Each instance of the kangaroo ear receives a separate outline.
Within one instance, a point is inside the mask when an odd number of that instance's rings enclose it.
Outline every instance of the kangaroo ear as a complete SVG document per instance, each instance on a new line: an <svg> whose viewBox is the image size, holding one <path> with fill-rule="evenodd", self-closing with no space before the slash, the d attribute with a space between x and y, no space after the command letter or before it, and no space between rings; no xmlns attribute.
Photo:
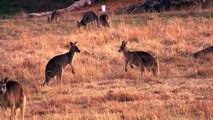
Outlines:
<svg viewBox="0 0 213 120"><path fill-rule="evenodd" d="M4 77L3 83L7 83L9 78L7 76L5 79Z"/></svg>
<svg viewBox="0 0 213 120"><path fill-rule="evenodd" d="M122 41L122 44L126 43L124 42L126 41Z"/></svg>
<svg viewBox="0 0 213 120"><path fill-rule="evenodd" d="M76 45L77 41L73 44Z"/></svg>
<svg viewBox="0 0 213 120"><path fill-rule="evenodd" d="M122 44L125 45L126 45L127 42L126 41L122 41Z"/></svg>
<svg viewBox="0 0 213 120"><path fill-rule="evenodd" d="M70 44L72 47L74 45L71 41Z"/></svg>
<svg viewBox="0 0 213 120"><path fill-rule="evenodd" d="M127 41L125 41L125 46L127 43Z"/></svg>

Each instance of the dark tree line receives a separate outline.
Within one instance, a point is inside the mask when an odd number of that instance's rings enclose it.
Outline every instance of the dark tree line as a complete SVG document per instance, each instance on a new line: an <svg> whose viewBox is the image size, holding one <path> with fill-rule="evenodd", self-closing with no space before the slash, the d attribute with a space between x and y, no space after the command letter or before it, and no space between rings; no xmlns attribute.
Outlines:
<svg viewBox="0 0 213 120"><path fill-rule="evenodd" d="M182 8L188 7L196 5L202 5L202 8L204 8L204 3L205 5L208 0L145 0L145 1L136 5L131 6L125 9L129 14L131 14L137 12L149 12L156 11L154 12L168 11L172 9L176 9L180 10Z"/></svg>
<svg viewBox="0 0 213 120"><path fill-rule="evenodd" d="M41 12L57 10L58 9L62 9L67 7L73 4L77 1L80 1L78 0L0 0L0 18L2 17L14 15L19 12L23 11L27 13L37 13ZM91 0L92 4L94 4L98 2L104 2L108 0Z"/></svg>

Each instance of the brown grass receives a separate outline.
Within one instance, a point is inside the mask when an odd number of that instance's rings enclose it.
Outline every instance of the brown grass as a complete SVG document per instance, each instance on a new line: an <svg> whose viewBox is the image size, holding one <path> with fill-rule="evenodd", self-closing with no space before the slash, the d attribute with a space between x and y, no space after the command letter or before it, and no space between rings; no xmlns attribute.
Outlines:
<svg viewBox="0 0 213 120"><path fill-rule="evenodd" d="M76 21L80 18L80 14L73 13L74 17L70 13L64 22L50 24L43 18L27 20L9 20L1 21L0 26L0 74L1 78L7 76L15 78L23 84L30 92L25 118L32 119L125 119L163 119L176 120L213 119L213 86L213 66L212 56L202 59L194 59L191 54L206 47L213 45L213 19L210 17L188 15L187 17L178 16L179 12L171 12L172 15L177 14L177 17L170 17L170 13L137 15L131 16L122 15L120 16L112 15L112 28L107 29L94 27L79 29L76 28ZM127 72L124 71L124 62L123 55L117 51L122 40L128 40L128 47L132 50L142 50L147 51L158 57L160 68L160 76L154 79L149 71L147 75L150 81L143 80L137 68L131 69ZM51 80L50 85L46 87L41 86L44 80L44 70L48 60L56 55L64 53L68 51L70 41L78 41L77 45L82 52L77 54L74 62L76 71L75 75L71 75L71 70L69 66L66 67L62 78L63 83L58 86L55 79ZM211 9L207 13L212 15ZM203 11L197 11L200 15ZM183 13L188 13L184 10Z"/></svg>

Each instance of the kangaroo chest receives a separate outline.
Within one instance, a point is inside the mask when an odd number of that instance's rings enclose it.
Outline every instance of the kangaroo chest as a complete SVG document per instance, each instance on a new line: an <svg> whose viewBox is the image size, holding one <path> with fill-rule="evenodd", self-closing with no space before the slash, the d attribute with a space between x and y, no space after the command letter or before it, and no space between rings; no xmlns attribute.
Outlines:
<svg viewBox="0 0 213 120"><path fill-rule="evenodd" d="M75 53L71 54L68 56L68 63L71 64L72 64L73 61L74 63Z"/></svg>

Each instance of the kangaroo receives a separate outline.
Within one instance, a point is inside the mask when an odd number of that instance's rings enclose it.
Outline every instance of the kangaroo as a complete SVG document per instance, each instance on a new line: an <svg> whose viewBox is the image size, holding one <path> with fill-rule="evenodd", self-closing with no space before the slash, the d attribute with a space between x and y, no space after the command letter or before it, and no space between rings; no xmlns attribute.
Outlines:
<svg viewBox="0 0 213 120"><path fill-rule="evenodd" d="M208 3L209 3L208 0L200 0L202 9L205 9Z"/></svg>
<svg viewBox="0 0 213 120"><path fill-rule="evenodd" d="M110 20L109 15L105 13L106 14L103 14L99 16L99 20L102 25L102 26L106 27L110 27Z"/></svg>
<svg viewBox="0 0 213 120"><path fill-rule="evenodd" d="M157 76L158 74L158 68L159 68L155 58L150 54L146 52L142 51L129 51L126 47L127 42L126 41L122 41L122 43L120 47L119 52L123 52L126 62L125 66L125 70L127 73L127 67L129 63L130 65L130 67L133 68L133 65L139 67L142 75L143 77L144 79L145 77L145 69L151 68L149 69L151 69L154 76Z"/></svg>
<svg viewBox="0 0 213 120"><path fill-rule="evenodd" d="M79 28L82 26L87 26L88 23L93 21L97 21L96 22L97 27L99 27L99 23L98 16L94 13L96 12L91 11L87 11L89 12L84 13L83 18L79 21L77 21L77 24Z"/></svg>
<svg viewBox="0 0 213 120"><path fill-rule="evenodd" d="M55 21L57 21L60 17L62 21L63 19L63 18L61 14L60 15L59 11L54 10L49 18L49 15L47 18L49 23Z"/></svg>
<svg viewBox="0 0 213 120"><path fill-rule="evenodd" d="M171 9L171 0L158 0L159 4L160 2L160 7L161 7L165 10L167 11Z"/></svg>
<svg viewBox="0 0 213 120"><path fill-rule="evenodd" d="M69 52L67 52L67 53L56 56L49 60L49 61L46 66L45 73L45 80L43 85L48 85L49 82L52 77L53 79L56 75L59 82L59 80L61 81L62 72L64 68L65 68L67 64L70 64L72 71L73 74L75 74L74 66L73 66L72 62L74 59L75 52L80 52L79 48L76 45L77 42L74 43L70 42L70 47L71 45Z"/></svg>
<svg viewBox="0 0 213 120"><path fill-rule="evenodd" d="M213 54L213 46L211 46L209 47L204 49L193 54L194 59L195 58L199 58L205 56L207 54Z"/></svg>
<svg viewBox="0 0 213 120"><path fill-rule="evenodd" d="M1 81L0 84L0 103L2 110L3 108L4 113L8 107L11 108L11 119L13 119L15 120L17 116L18 109L21 109L22 120L24 120L24 116L26 103L26 95L23 88L22 88L21 84L15 81L10 80L7 78L6 78Z"/></svg>

